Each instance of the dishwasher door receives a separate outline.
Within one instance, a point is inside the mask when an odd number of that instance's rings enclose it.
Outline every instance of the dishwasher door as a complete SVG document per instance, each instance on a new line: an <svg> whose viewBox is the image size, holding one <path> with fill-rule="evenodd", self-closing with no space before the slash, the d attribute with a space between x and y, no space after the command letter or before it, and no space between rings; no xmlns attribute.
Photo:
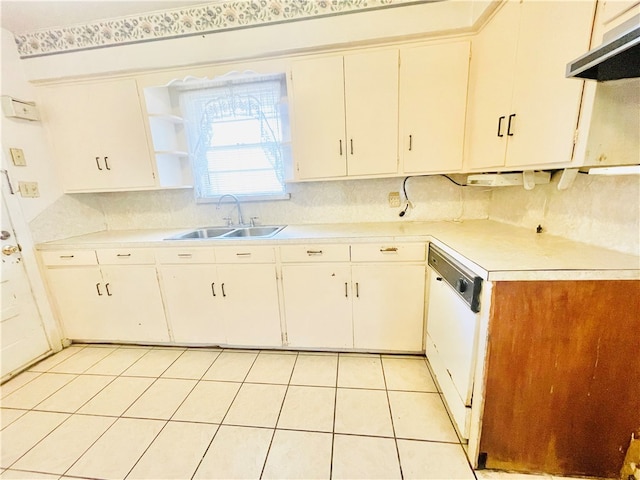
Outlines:
<svg viewBox="0 0 640 480"><path fill-rule="evenodd" d="M427 333L437 350L438 361L443 367L450 378L460 399L465 406L470 406L473 387L473 380L477 350L477 341L479 322L479 315L473 312L449 284L445 282L433 268L428 268L430 279L427 322Z"/></svg>

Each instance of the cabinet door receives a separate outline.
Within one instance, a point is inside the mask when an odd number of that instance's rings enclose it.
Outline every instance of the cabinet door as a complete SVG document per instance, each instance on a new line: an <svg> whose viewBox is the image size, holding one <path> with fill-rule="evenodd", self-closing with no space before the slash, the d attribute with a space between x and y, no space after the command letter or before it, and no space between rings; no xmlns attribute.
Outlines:
<svg viewBox="0 0 640 480"><path fill-rule="evenodd" d="M293 99L294 110L293 135L294 152L298 179L339 177L347 175L346 160L343 61L343 56L334 56L293 62L292 67Z"/></svg>
<svg viewBox="0 0 640 480"><path fill-rule="evenodd" d="M102 83L70 85L42 90L44 119L49 129L65 190L71 192L103 190L103 191L150 187L155 184L153 171L136 84L134 80L119 80Z"/></svg>
<svg viewBox="0 0 640 480"><path fill-rule="evenodd" d="M72 268L53 268L47 270L48 286L53 298L65 337L74 340L85 340L104 341L113 340L115 334L111 320L108 313L108 299L99 267L74 267Z"/></svg>
<svg viewBox="0 0 640 480"><path fill-rule="evenodd" d="M481 169L491 167L499 167L504 165L506 152L507 126L513 90L513 84L520 6L517 1L509 0L477 35L472 44L472 57L470 73L470 96L467 125L469 142L467 166L471 169Z"/></svg>
<svg viewBox="0 0 640 480"><path fill-rule="evenodd" d="M462 169L470 48L470 42L459 42L448 44L432 45L401 50L399 119L400 154L404 173L453 172Z"/></svg>
<svg viewBox="0 0 640 480"><path fill-rule="evenodd" d="M594 12L595 1L567 2L549 2L525 1L521 6L521 15L515 71L513 98L510 113L514 115L508 140L506 166L539 165L571 161L584 81L565 78L566 63L588 50Z"/></svg>
<svg viewBox="0 0 640 480"><path fill-rule="evenodd" d="M421 265L356 265L352 269L354 296L353 303L354 347L362 349L404 351L418 352L423 350L425 267Z"/></svg>
<svg viewBox="0 0 640 480"><path fill-rule="evenodd" d="M398 50L385 50L379 51L344 56L345 91L345 101L347 129L347 172L349 176L384 174L397 173L398 166Z"/></svg>
<svg viewBox="0 0 640 480"><path fill-rule="evenodd" d="M102 267L102 271L108 298L108 308L106 312L112 329L115 333L112 341L128 341L169 342L169 336L155 266L114 266L112 267Z"/></svg>
<svg viewBox="0 0 640 480"><path fill-rule="evenodd" d="M218 265L218 275L222 297L222 307L225 324L227 343L231 345L250 346L281 346L282 342L276 273L275 266L271 264L255 265L230 265Z"/></svg>
<svg viewBox="0 0 640 480"><path fill-rule="evenodd" d="M290 346L309 348L335 348L340 349L353 348L352 311L350 281L350 268L348 264L315 264L313 265L285 265L282 269L287 338Z"/></svg>
<svg viewBox="0 0 640 480"><path fill-rule="evenodd" d="M220 303L222 299L222 292L215 265L176 265L161 267L161 275L164 295L169 323L171 327L174 342L182 343L217 344L226 344L225 326L221 315Z"/></svg>

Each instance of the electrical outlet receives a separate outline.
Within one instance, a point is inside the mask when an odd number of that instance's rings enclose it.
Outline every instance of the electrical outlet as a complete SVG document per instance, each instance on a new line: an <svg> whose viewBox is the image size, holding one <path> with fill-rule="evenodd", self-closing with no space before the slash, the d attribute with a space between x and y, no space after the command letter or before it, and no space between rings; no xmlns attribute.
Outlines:
<svg viewBox="0 0 640 480"><path fill-rule="evenodd" d="M13 164L16 166L26 166L26 161L23 150L18 148L10 148L10 154L12 158Z"/></svg>
<svg viewBox="0 0 640 480"><path fill-rule="evenodd" d="M400 196L399 192L390 192L388 195L388 199L389 207L393 208L397 208L400 207Z"/></svg>
<svg viewBox="0 0 640 480"><path fill-rule="evenodd" d="M25 198L35 198L40 196L39 192L38 183L36 182L19 182L18 185L21 196Z"/></svg>

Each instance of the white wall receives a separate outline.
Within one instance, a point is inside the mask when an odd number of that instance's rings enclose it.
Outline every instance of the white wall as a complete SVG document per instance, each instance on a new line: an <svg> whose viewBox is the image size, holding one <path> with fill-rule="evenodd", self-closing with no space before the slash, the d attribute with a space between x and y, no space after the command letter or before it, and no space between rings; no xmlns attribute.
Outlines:
<svg viewBox="0 0 640 480"><path fill-rule="evenodd" d="M89 199L75 199L63 195L54 165L53 155L42 123L1 116L2 133L2 166L8 170L11 181L17 191L19 181L38 182L40 198L23 198L17 195L24 220L34 225L50 224L50 230L56 230L56 237L80 234L105 228L104 217L98 206ZM25 101L36 101L35 88L26 80L22 63L18 56L13 35L2 28L1 35L1 76L0 93ZM10 155L9 148L19 148L23 150L27 166L13 166ZM44 239L34 235L36 243ZM6 179L2 178L4 188Z"/></svg>
<svg viewBox="0 0 640 480"><path fill-rule="evenodd" d="M489 210L489 218L499 221L524 227L535 231L536 226L540 224L547 233L640 256L640 176L629 176L607 177L580 174L571 188L562 192L557 189L558 176L554 176L550 185L538 185L533 191L527 191L519 187L509 187L497 189L493 192Z"/></svg>

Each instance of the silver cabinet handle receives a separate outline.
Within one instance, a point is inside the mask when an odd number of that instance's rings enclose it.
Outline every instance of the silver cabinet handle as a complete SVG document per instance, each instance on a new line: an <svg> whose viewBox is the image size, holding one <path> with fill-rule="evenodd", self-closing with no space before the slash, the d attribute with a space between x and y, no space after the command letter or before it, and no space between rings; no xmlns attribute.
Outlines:
<svg viewBox="0 0 640 480"><path fill-rule="evenodd" d="M59 258L62 259L71 259L75 257L75 255L60 255Z"/></svg>
<svg viewBox="0 0 640 480"><path fill-rule="evenodd" d="M245 252L247 253L236 253L236 256L240 257L244 256L245 257L251 256L251 253L249 252Z"/></svg>
<svg viewBox="0 0 640 480"><path fill-rule="evenodd" d="M105 166L107 170L111 170L111 169L108 162L108 157L105 156L104 159Z"/></svg>
<svg viewBox="0 0 640 480"><path fill-rule="evenodd" d="M411 151L412 151L412 135L409 135L409 146L408 150Z"/></svg>
<svg viewBox="0 0 640 480"><path fill-rule="evenodd" d="M353 155L354 153L353 143L353 139L350 139L350 154Z"/></svg>
<svg viewBox="0 0 640 480"><path fill-rule="evenodd" d="M349 283L345 282L345 298L348 298L348 284Z"/></svg>
<svg viewBox="0 0 640 480"><path fill-rule="evenodd" d="M101 157L95 157L95 159L98 170L102 171L103 170L100 164L99 159Z"/></svg>
<svg viewBox="0 0 640 480"><path fill-rule="evenodd" d="M318 255L322 255L323 253L323 251L321 250L307 250L306 252L308 256Z"/></svg>
<svg viewBox="0 0 640 480"><path fill-rule="evenodd" d="M222 293L223 297L226 297L225 288L224 289L225 284L223 282L221 285Z"/></svg>
<svg viewBox="0 0 640 480"><path fill-rule="evenodd" d="M102 296L103 295L100 289L100 283L98 283L96 284L96 288L98 295L98 296Z"/></svg>
<svg viewBox="0 0 640 480"><path fill-rule="evenodd" d="M359 298L359 283L357 282L355 283L356 291L356 298Z"/></svg>
<svg viewBox="0 0 640 480"><path fill-rule="evenodd" d="M107 294L108 296L112 296L111 291L110 293L109 287L110 283L106 283L105 286L105 290L106 288Z"/></svg>
<svg viewBox="0 0 640 480"><path fill-rule="evenodd" d="M131 257L131 254L129 253L127 254L117 254L117 257Z"/></svg>
<svg viewBox="0 0 640 480"><path fill-rule="evenodd" d="M380 250L381 253L396 253L398 252L398 248L396 247L384 247L380 248Z"/></svg>
<svg viewBox="0 0 640 480"><path fill-rule="evenodd" d="M188 253L180 253L176 255L180 258L191 258L192 256L192 254Z"/></svg>
<svg viewBox="0 0 640 480"><path fill-rule="evenodd" d="M343 154L342 141L340 138L339 143L339 153L341 157Z"/></svg>
<svg viewBox="0 0 640 480"><path fill-rule="evenodd" d="M212 282L211 285L212 296L215 297L216 297L215 288L215 282Z"/></svg>

